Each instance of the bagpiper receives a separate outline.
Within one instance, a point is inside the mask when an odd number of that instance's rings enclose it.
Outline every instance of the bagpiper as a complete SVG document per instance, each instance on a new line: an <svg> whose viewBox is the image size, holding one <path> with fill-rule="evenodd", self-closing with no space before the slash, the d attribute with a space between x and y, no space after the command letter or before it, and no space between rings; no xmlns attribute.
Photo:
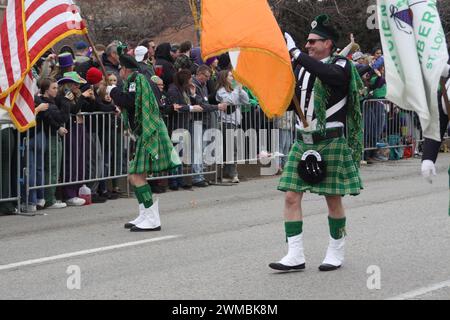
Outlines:
<svg viewBox="0 0 450 320"><path fill-rule="evenodd" d="M107 86L107 92L116 104L121 108L125 126L130 128L135 146L129 166L128 179L134 187L139 206L139 213L137 218L125 224L125 228L132 232L151 231L157 231L161 230L158 200L154 204L150 186L147 181L147 177L152 174L172 169L181 165L180 160L169 137L167 129L160 115L158 104L150 85L144 75L139 73L139 65L135 58L127 54L122 54L126 48L120 48L120 75L124 82L123 87Z"/></svg>
<svg viewBox="0 0 450 320"><path fill-rule="evenodd" d="M320 15L312 23L306 46L308 53L303 52L298 48L290 35L285 33L288 48L293 60L297 80L294 101L300 102L297 107L291 106L297 113L297 138L288 156L288 160L279 183L278 189L286 193L284 210L285 230L288 246L288 253L280 261L269 264L270 268L281 271L301 270L305 268L305 260L303 244L303 213L301 205L304 193L309 192L325 196L328 207L328 218L330 234L328 247L325 258L318 269L322 271L336 270L342 266L344 261L344 252L346 219L341 197L348 195L358 195L362 189L362 183L358 169L363 149L362 132L362 116L360 106L360 91L363 87L362 81L354 65L344 57L336 55L336 44L338 40L338 34L327 15ZM305 117L304 122L299 119L301 112Z"/></svg>

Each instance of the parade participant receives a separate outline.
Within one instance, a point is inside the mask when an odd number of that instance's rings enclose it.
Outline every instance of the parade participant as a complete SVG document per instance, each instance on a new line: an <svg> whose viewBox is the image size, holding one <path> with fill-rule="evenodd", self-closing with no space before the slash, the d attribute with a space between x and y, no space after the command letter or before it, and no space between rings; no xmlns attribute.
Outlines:
<svg viewBox="0 0 450 320"><path fill-rule="evenodd" d="M288 243L288 254L278 262L269 265L272 269L284 271L305 269L305 259L303 245L303 214L301 205L304 192L309 192L325 196L329 214L328 218L330 233L329 243L325 258L319 268L322 271L331 271L341 267L344 260L345 228L346 221L342 198L346 195L359 195L362 185L358 168L363 148L362 143L362 118L359 102L359 90L362 86L362 82L353 64L344 57L335 54L338 36L327 15L320 15L312 24L312 29L307 40L306 48L309 54L300 51L289 34L285 34L289 50L294 59L297 80L296 95L300 101L300 107L305 115L309 125L297 124L298 136L290 152L278 189L286 192L284 213L286 238ZM300 112L296 108L297 116ZM348 135L344 137L346 130Z"/></svg>
<svg viewBox="0 0 450 320"><path fill-rule="evenodd" d="M436 176L436 169L435 165L445 132L448 127L450 106L448 100L448 92L450 92L450 79L445 85L441 85L438 95L439 114L440 124L440 129L441 141L436 141L432 139L425 138L423 146L422 164L421 169L422 175L428 182L432 183L433 176ZM447 65L442 73L442 77L445 79L444 82L450 77L450 65ZM450 214L450 201L449 203L449 216ZM450 177L450 167L448 172ZM450 187L450 178L449 180L449 189ZM447 91L447 95L443 94Z"/></svg>
<svg viewBox="0 0 450 320"><path fill-rule="evenodd" d="M157 101L147 80L144 75L138 73L139 65L135 58L126 54L120 54L120 74L124 82L123 88L108 86L107 93L122 110L124 121L132 131L135 139L135 147L134 154L129 166L129 181L135 188L135 192L139 205L139 214L136 219L124 225L133 232L148 231L157 231L161 230L158 202L153 203L151 188L146 179L148 174L156 173L180 166L180 160L173 147L165 125L161 118ZM121 53L125 51L121 48Z"/></svg>

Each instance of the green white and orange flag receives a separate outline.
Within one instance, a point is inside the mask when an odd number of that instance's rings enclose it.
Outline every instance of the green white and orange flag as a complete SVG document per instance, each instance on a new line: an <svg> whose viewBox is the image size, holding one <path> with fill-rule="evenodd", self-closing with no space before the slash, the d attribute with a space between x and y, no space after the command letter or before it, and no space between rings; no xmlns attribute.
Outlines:
<svg viewBox="0 0 450 320"><path fill-rule="evenodd" d="M292 69L290 56L284 38L276 20L266 0L229 0L225 1L213 0L203 0L201 7L201 48L203 60L229 51L235 78L255 94L263 110L268 117L279 116L284 114L292 99L294 93L295 79Z"/></svg>
<svg viewBox="0 0 450 320"><path fill-rule="evenodd" d="M449 59L445 37L437 8L436 0L377 0L380 31L384 54L387 88L387 98L402 108L414 111L418 114L425 137L435 140L440 142L438 100L437 93L440 79Z"/></svg>

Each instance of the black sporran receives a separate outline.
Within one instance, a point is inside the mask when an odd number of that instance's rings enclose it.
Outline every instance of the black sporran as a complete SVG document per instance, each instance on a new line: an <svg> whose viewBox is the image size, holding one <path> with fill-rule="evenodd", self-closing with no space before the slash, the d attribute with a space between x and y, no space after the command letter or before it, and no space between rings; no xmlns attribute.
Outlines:
<svg viewBox="0 0 450 320"><path fill-rule="evenodd" d="M308 150L303 154L298 166L298 173L302 180L312 185L318 184L324 180L326 176L326 165L324 160L322 156L317 151L313 150Z"/></svg>

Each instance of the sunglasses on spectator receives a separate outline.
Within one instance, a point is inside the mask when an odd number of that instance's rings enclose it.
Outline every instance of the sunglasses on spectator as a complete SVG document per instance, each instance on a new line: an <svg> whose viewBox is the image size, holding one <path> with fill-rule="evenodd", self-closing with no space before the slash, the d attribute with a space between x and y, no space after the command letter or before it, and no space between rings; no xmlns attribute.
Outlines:
<svg viewBox="0 0 450 320"><path fill-rule="evenodd" d="M313 45L318 41L325 41L328 39L309 39L308 38L307 43Z"/></svg>

